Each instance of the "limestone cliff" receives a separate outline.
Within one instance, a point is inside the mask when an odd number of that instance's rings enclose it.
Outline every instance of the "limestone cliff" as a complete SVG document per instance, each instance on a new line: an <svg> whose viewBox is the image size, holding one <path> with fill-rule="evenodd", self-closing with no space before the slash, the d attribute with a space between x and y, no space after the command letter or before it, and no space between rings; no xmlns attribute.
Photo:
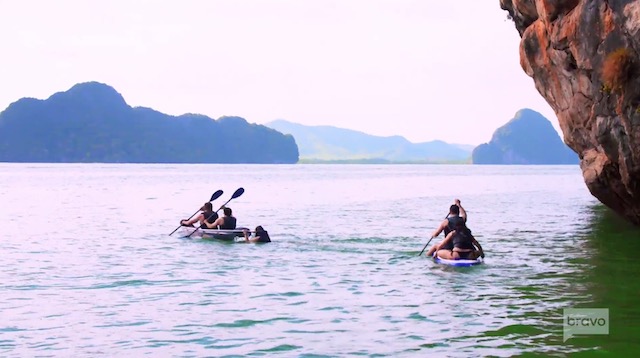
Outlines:
<svg viewBox="0 0 640 358"><path fill-rule="evenodd" d="M591 193L603 203L636 224L640 223L640 0L500 0L501 9L507 10L521 36L520 53L521 65L526 73L533 78L537 89L551 106L557 115L565 143L579 154L584 179Z"/></svg>

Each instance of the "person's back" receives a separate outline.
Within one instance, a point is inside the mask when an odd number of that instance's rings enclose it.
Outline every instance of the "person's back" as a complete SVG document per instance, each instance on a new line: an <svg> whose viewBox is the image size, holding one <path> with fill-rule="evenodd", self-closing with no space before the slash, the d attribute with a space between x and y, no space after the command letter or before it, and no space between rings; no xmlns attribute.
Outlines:
<svg viewBox="0 0 640 358"><path fill-rule="evenodd" d="M455 233L451 241L453 248L457 248L463 250L475 250L472 239L471 232L466 226L463 221L458 221L454 227Z"/></svg>
<svg viewBox="0 0 640 358"><path fill-rule="evenodd" d="M190 219L184 219L180 221L181 226L189 226L193 227L193 223L200 222L200 228L206 228L205 222L213 223L218 217L217 213L213 211L211 202L207 202L200 208L200 213L196 216Z"/></svg>
<svg viewBox="0 0 640 358"><path fill-rule="evenodd" d="M459 199L455 199L454 204L450 206L449 212L447 216L431 236L431 238L437 237L443 230L446 238L453 229L458 225L466 223L467 217L466 210L462 207ZM444 240L440 244L432 246L427 252L427 256L432 256L438 249L452 251L454 247L452 240Z"/></svg>
<svg viewBox="0 0 640 358"><path fill-rule="evenodd" d="M203 212L203 216L205 221L212 224L213 223L219 218L218 214L214 211L211 210ZM203 221L200 226L200 228L205 229L207 228L207 226Z"/></svg>
<svg viewBox="0 0 640 358"><path fill-rule="evenodd" d="M460 213L458 205L451 205L449 215L446 220L447 220L447 225L444 229L444 233L445 237L452 231L457 227L465 224L465 219L458 214ZM454 246L453 242L449 242L441 248L443 249L452 250Z"/></svg>
<svg viewBox="0 0 640 358"><path fill-rule="evenodd" d="M236 229L236 222L237 222L236 218L232 216L232 212L231 208L225 207L223 210L225 216L222 219L222 223L219 227L220 229L227 230L232 230Z"/></svg>
<svg viewBox="0 0 640 358"><path fill-rule="evenodd" d="M271 242L268 232L265 230L264 230L262 226L258 226L255 231L255 235L258 239L258 241L256 242L263 243L267 243Z"/></svg>

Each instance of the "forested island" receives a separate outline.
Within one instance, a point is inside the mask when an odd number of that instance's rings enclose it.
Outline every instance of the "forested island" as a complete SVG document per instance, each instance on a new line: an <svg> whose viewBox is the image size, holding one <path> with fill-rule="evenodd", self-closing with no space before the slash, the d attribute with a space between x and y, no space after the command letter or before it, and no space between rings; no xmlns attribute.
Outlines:
<svg viewBox="0 0 640 358"><path fill-rule="evenodd" d="M262 125L251 124L241 117L222 117L216 120L203 115L189 114L174 117L149 108L129 106L120 93L110 86L95 81L75 85L67 91L56 93L45 100L23 98L13 103L0 114L0 162L48 162L53 163L70 162L131 163L297 163L299 154L294 138Z"/></svg>

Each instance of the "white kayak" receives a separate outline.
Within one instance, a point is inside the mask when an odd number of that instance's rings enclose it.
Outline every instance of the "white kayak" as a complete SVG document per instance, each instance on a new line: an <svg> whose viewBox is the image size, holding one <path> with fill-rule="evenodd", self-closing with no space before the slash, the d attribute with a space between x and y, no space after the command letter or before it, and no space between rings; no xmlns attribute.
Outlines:
<svg viewBox="0 0 640 358"><path fill-rule="evenodd" d="M456 260L450 259L444 259L439 257L434 254L434 259L436 263L448 265L453 266L463 267L467 267L481 264L483 263L483 259L482 257L478 257L478 258L474 260L466 259L460 259Z"/></svg>
<svg viewBox="0 0 640 358"><path fill-rule="evenodd" d="M198 228L197 231L195 227L180 227L180 233L181 237L185 237L207 239L212 239L224 241L231 241L244 240L244 234L243 229L247 228L237 228L233 230L205 229Z"/></svg>

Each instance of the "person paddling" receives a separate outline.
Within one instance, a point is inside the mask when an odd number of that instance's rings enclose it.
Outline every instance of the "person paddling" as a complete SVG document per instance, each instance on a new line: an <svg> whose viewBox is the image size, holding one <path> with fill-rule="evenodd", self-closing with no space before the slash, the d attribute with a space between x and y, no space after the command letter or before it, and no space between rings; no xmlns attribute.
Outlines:
<svg viewBox="0 0 640 358"><path fill-rule="evenodd" d="M193 223L200 222L200 228L205 228L207 227L205 223L212 223L216 221L219 217L217 213L213 211L212 202L207 202L200 208L201 212L196 216L189 220L188 219L184 219L180 221L181 226L186 226L193 227Z"/></svg>
<svg viewBox="0 0 640 358"><path fill-rule="evenodd" d="M232 216L232 209L228 207L223 207L224 216L218 218L212 223L205 223L206 227L210 229L232 230L236 229L236 222L237 222L236 218Z"/></svg>
<svg viewBox="0 0 640 358"><path fill-rule="evenodd" d="M467 220L467 215L466 210L462 207L459 199L455 199L454 204L450 206L449 213L445 219L433 233L431 237L433 238L438 237L440 233L444 231L445 238L459 223L465 224ZM433 245L427 252L426 255L431 257L436 250L437 245ZM442 249L453 250L453 245L450 240Z"/></svg>
<svg viewBox="0 0 640 358"><path fill-rule="evenodd" d="M434 246L434 250L439 258L444 259L451 259L456 260L463 259L474 260L480 257L484 257L483 249L471 233L471 230L467 228L463 222L458 222L452 231L448 234L444 240L437 245ZM452 246L451 250L445 247Z"/></svg>

